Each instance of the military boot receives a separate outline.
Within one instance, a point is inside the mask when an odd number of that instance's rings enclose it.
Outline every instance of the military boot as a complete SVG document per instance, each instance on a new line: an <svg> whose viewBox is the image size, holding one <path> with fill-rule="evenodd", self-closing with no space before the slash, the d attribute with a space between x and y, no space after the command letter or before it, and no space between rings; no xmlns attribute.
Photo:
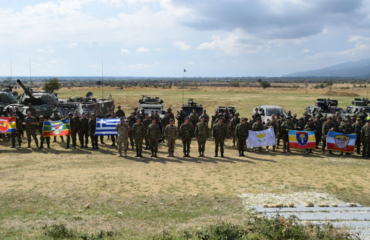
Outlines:
<svg viewBox="0 0 370 240"><path fill-rule="evenodd" d="M21 148L21 143L19 143L18 148Z"/></svg>
<svg viewBox="0 0 370 240"><path fill-rule="evenodd" d="M342 152L338 155L343 156L343 152Z"/></svg>
<svg viewBox="0 0 370 240"><path fill-rule="evenodd" d="M139 157L139 152L140 151L136 150L136 154L135 157Z"/></svg>
<svg viewBox="0 0 370 240"><path fill-rule="evenodd" d="M218 157L218 151L215 151L215 153L214 157Z"/></svg>
<svg viewBox="0 0 370 240"><path fill-rule="evenodd" d="M190 154L191 153L187 152L187 157L190 158Z"/></svg>
<svg viewBox="0 0 370 240"><path fill-rule="evenodd" d="M72 145L74 150L75 148L76 150L76 145Z"/></svg>
<svg viewBox="0 0 370 240"><path fill-rule="evenodd" d="M172 152L168 151L168 156L166 157L171 157L171 153Z"/></svg>
<svg viewBox="0 0 370 240"><path fill-rule="evenodd" d="M68 143L67 142L67 147L66 145L65 149L69 149L70 147Z"/></svg>
<svg viewBox="0 0 370 240"><path fill-rule="evenodd" d="M188 156L187 155L185 151L183 156L184 158Z"/></svg>
<svg viewBox="0 0 370 240"><path fill-rule="evenodd" d="M241 151L239 151L239 157L243 156L242 155Z"/></svg>
<svg viewBox="0 0 370 240"><path fill-rule="evenodd" d="M82 144L81 143L80 148L83 148L85 146Z"/></svg>
<svg viewBox="0 0 370 240"><path fill-rule="evenodd" d="M313 155L312 148L311 150L310 148L309 153L312 153Z"/></svg>
<svg viewBox="0 0 370 240"><path fill-rule="evenodd" d="M124 157L128 156L127 155L127 151L124 151Z"/></svg>
<svg viewBox="0 0 370 240"><path fill-rule="evenodd" d="M50 149L50 143L47 143L47 148Z"/></svg>
<svg viewBox="0 0 370 240"><path fill-rule="evenodd" d="M144 157L142 155L142 151L139 151L139 156L142 157Z"/></svg>
<svg viewBox="0 0 370 240"><path fill-rule="evenodd" d="M283 153L286 153L286 148L284 146L283 151Z"/></svg>
<svg viewBox="0 0 370 240"><path fill-rule="evenodd" d="M224 153L222 151L221 153L221 157L223 158L224 157Z"/></svg>
<svg viewBox="0 0 370 240"><path fill-rule="evenodd" d="M241 153L243 157L245 156L244 153L244 151L241 152Z"/></svg>
<svg viewBox="0 0 370 240"><path fill-rule="evenodd" d="M171 157L175 157L174 154L173 150L171 153Z"/></svg>
<svg viewBox="0 0 370 240"><path fill-rule="evenodd" d="M62 142L64 143L64 139L65 138L61 137Z"/></svg>
<svg viewBox="0 0 370 240"><path fill-rule="evenodd" d="M43 149L43 142L42 144L41 142L40 147L37 148L39 149Z"/></svg>
<svg viewBox="0 0 370 240"><path fill-rule="evenodd" d="M157 159L158 155L157 157L157 151L155 151L155 155L154 155Z"/></svg>
<svg viewBox="0 0 370 240"><path fill-rule="evenodd" d="M333 155L334 153L331 151L329 151L329 154Z"/></svg>
<svg viewBox="0 0 370 240"><path fill-rule="evenodd" d="M202 155L200 151L198 157L202 157Z"/></svg>
<svg viewBox="0 0 370 240"><path fill-rule="evenodd" d="M85 148L88 148L87 143L85 144Z"/></svg>
<svg viewBox="0 0 370 240"><path fill-rule="evenodd" d="M14 142L10 148L15 148L15 145Z"/></svg>
<svg viewBox="0 0 370 240"><path fill-rule="evenodd" d="M204 152L202 152L202 157L205 157Z"/></svg>
<svg viewBox="0 0 370 240"><path fill-rule="evenodd" d="M38 142L36 142L36 146L38 149L39 145Z"/></svg>
<svg viewBox="0 0 370 240"><path fill-rule="evenodd" d="M275 152L276 146L274 144L273 148L273 152Z"/></svg>
<svg viewBox="0 0 370 240"><path fill-rule="evenodd" d="M150 153L152 153L150 157L154 157L155 156L153 151Z"/></svg>
<svg viewBox="0 0 370 240"><path fill-rule="evenodd" d="M122 157L122 151L120 149L118 157Z"/></svg>

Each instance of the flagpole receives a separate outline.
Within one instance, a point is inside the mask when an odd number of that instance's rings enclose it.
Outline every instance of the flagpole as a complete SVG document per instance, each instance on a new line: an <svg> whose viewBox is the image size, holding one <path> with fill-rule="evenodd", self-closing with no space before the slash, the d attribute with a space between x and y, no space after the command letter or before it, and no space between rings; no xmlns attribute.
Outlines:
<svg viewBox="0 0 370 240"><path fill-rule="evenodd" d="M186 71L184 67L183 74L183 93L182 100L182 104L184 104L184 76Z"/></svg>

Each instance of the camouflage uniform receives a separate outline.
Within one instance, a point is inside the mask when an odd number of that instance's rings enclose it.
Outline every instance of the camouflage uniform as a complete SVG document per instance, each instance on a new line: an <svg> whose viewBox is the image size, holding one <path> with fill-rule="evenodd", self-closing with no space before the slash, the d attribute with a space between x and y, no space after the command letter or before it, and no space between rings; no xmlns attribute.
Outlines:
<svg viewBox="0 0 370 240"><path fill-rule="evenodd" d="M282 135L283 143L284 143L283 150L284 154L287 150L287 152L290 152L289 140L289 136L288 134L289 130L293 130L294 128L294 126L292 122L285 121L281 126Z"/></svg>
<svg viewBox="0 0 370 240"><path fill-rule="evenodd" d="M174 125L167 125L164 130L164 135L168 142L167 142L169 154L170 157L174 157L173 153L174 155L175 142L177 138L178 134L178 130L176 126Z"/></svg>
<svg viewBox="0 0 370 240"><path fill-rule="evenodd" d="M252 126L252 129L250 130L255 131L261 131L265 129L265 128L262 123L255 122ZM261 149L263 148L259 147L259 151L263 150Z"/></svg>
<svg viewBox="0 0 370 240"><path fill-rule="evenodd" d="M198 122L195 129L195 137L197 138L198 142L198 152L201 154L198 156L204 156L205 146L208 135L208 129L209 131L208 124L204 122L205 123Z"/></svg>
<svg viewBox="0 0 370 240"><path fill-rule="evenodd" d="M360 118L362 122L362 124L365 124L366 123L366 119L368 116L369 115L365 112L366 113L361 112L357 114L357 118Z"/></svg>
<svg viewBox="0 0 370 240"><path fill-rule="evenodd" d="M31 112L31 116L35 116L36 114L36 112L35 108L31 107L28 107L26 110L26 114L28 111Z"/></svg>
<svg viewBox="0 0 370 240"><path fill-rule="evenodd" d="M295 130L299 130L303 131L303 128L304 130L306 124L304 120L302 118L300 119L299 120L295 125Z"/></svg>
<svg viewBox="0 0 370 240"><path fill-rule="evenodd" d="M277 124L278 124L276 120L274 121L269 121L265 124L266 128L274 127L273 128L275 134L275 137L278 136L278 131ZM273 149L274 152L276 147L276 146L274 144ZM266 149L269 149L269 146L267 146Z"/></svg>
<svg viewBox="0 0 370 240"><path fill-rule="evenodd" d="M227 135L227 129L226 124L221 124L217 123L213 126L212 133L214 139L215 137L215 158L216 156L217 158L219 146L220 147L221 157L223 157L224 149L224 141Z"/></svg>
<svg viewBox="0 0 370 240"><path fill-rule="evenodd" d="M173 112L168 110L168 116L170 119L174 119L175 121L175 117L173 113L171 113Z"/></svg>
<svg viewBox="0 0 370 240"><path fill-rule="evenodd" d="M144 119L143 122L142 122L145 128L145 134L147 131L147 129L150 124L151 124L151 120L149 119ZM145 137L145 145L146 145L145 149L149 149L149 142L147 137Z"/></svg>
<svg viewBox="0 0 370 240"><path fill-rule="evenodd" d="M128 124L126 123L120 124L122 123L118 123L116 126L116 130L118 134L117 138L117 142L118 150L121 157L122 155L122 149L124 149L125 155L126 156L128 141L128 135L130 128Z"/></svg>
<svg viewBox="0 0 370 240"><path fill-rule="evenodd" d="M161 120L162 134L162 138L163 142L165 140L165 136L164 131L168 124L169 126L170 122L170 118L168 115L167 117L163 117Z"/></svg>
<svg viewBox="0 0 370 240"><path fill-rule="evenodd" d="M18 111L15 111L16 114L19 119L20 119L21 123L22 123L25 117L25 116L18 108ZM19 130L17 130L22 136L24 135L24 131L22 125L21 125Z"/></svg>
<svg viewBox="0 0 370 240"><path fill-rule="evenodd" d="M211 129L213 129L213 126L216 121L216 120L218 117L217 113L216 111L215 116L214 114L211 118Z"/></svg>
<svg viewBox="0 0 370 240"><path fill-rule="evenodd" d="M104 141L104 136L100 136L100 140L101 144L105 144ZM100 119L104 119L104 116L100 115L96 115L96 119L99 118Z"/></svg>
<svg viewBox="0 0 370 240"><path fill-rule="evenodd" d="M230 129L232 134L233 142L233 146L235 146L235 142L236 138L235 130L236 126L240 123L240 118L239 118L236 116L231 120L230 125Z"/></svg>
<svg viewBox="0 0 370 240"><path fill-rule="evenodd" d="M152 153L152 157L153 156L157 157L158 147L158 141L161 137L160 128L158 124L152 125L154 124L150 124L147 129L147 138L149 138L150 145L150 149Z"/></svg>
<svg viewBox="0 0 370 240"><path fill-rule="evenodd" d="M315 133L316 143L316 149L319 149L319 145L321 141L322 135L322 124L319 117L319 119L315 118L317 119L314 122L314 124L316 129Z"/></svg>
<svg viewBox="0 0 370 240"><path fill-rule="evenodd" d="M370 157L370 127L364 125L361 130L361 140L363 144L363 152L362 157Z"/></svg>
<svg viewBox="0 0 370 240"><path fill-rule="evenodd" d="M235 135L237 139L237 147L239 152L239 156L244 156L244 150L246 146L246 139L248 138L249 134L249 128L247 124L244 124L240 123L236 125L235 131Z"/></svg>
<svg viewBox="0 0 370 240"><path fill-rule="evenodd" d="M61 116L58 114L53 113L50 117L51 120L53 121L57 121L61 120ZM64 141L64 140L63 136L60 136L60 137L62 141L63 143ZM54 142L58 142L56 140L56 136L54 136Z"/></svg>
<svg viewBox="0 0 370 240"><path fill-rule="evenodd" d="M123 110L119 110L115 112L117 113L115 114L118 118L122 117L125 117L125 112Z"/></svg>
<svg viewBox="0 0 370 240"><path fill-rule="evenodd" d="M94 119L95 120L90 119L88 122L88 127L89 133L91 140L93 150L94 149L99 149L98 146L98 137L96 135L92 135L95 134L96 128L96 120Z"/></svg>
<svg viewBox="0 0 370 240"><path fill-rule="evenodd" d="M281 118L279 118L276 120L277 124L277 134L276 136L277 140L277 144L276 145L278 150L279 148L281 138L282 140L283 130L281 128L282 124L286 121Z"/></svg>
<svg viewBox="0 0 370 240"><path fill-rule="evenodd" d="M229 112L230 111L225 111L224 115L225 121L224 123L226 124L227 132L226 137L230 137L230 120L231 116Z"/></svg>
<svg viewBox="0 0 370 240"><path fill-rule="evenodd" d="M363 126L360 120L360 124L357 124L356 122L352 124L353 130L356 134L356 142L355 142L357 150L357 154L360 154L361 142L361 130Z"/></svg>
<svg viewBox="0 0 370 240"><path fill-rule="evenodd" d="M31 140L31 135L34 140L36 144L37 148L38 146L38 140L36 136L36 129L37 125L31 125L31 123L37 123L38 121L33 117L32 116L30 117L27 116L24 120L24 123L26 123L26 131L28 142L28 148L30 148Z"/></svg>
<svg viewBox="0 0 370 240"><path fill-rule="evenodd" d="M208 125L209 120L210 118L208 114L204 114L204 113L200 116L204 118L204 122Z"/></svg>
<svg viewBox="0 0 370 240"><path fill-rule="evenodd" d="M132 149L134 149L134 143L132 131L129 131L129 135L128 135ZM134 117L131 117L128 122L130 129L132 129L134 124L136 123L136 121Z"/></svg>
<svg viewBox="0 0 370 240"><path fill-rule="evenodd" d="M141 156L141 155L143 140L144 139L146 134L145 133L145 127L140 121L140 124L134 123L132 129L132 135L135 141L135 145L137 153L137 156Z"/></svg>
<svg viewBox="0 0 370 240"><path fill-rule="evenodd" d="M180 138L182 138L183 147L184 157L189 156L190 150L191 139L192 139L194 133L192 125L189 122L188 124L184 123L183 123L180 128L180 133L179 131Z"/></svg>
<svg viewBox="0 0 370 240"><path fill-rule="evenodd" d="M334 131L336 126L334 123L330 122L331 123L327 122L324 122L322 126L322 153L326 152L325 151L326 145L326 136L331 129L332 128L334 128ZM331 151L328 152L331 153Z"/></svg>
<svg viewBox="0 0 370 240"><path fill-rule="evenodd" d="M112 145L110 146L115 146L116 140L116 136L114 135L110 135L110 137L112 141ZM114 116L110 116L109 119L117 119L117 117L116 116L112 117ZM108 113L107 117L109 115Z"/></svg>
<svg viewBox="0 0 370 240"><path fill-rule="evenodd" d="M88 125L89 119L87 118L80 118L79 121L79 131L80 131L79 135L79 139L81 146L81 148L85 146L87 149L88 139Z"/></svg>
<svg viewBox="0 0 370 240"><path fill-rule="evenodd" d="M13 133L11 134L12 142L12 148L16 147L15 146L15 137L17 137L18 142L18 146L21 147L21 132L23 131L22 124L22 120L18 117L16 117L16 125L17 133Z"/></svg>
<svg viewBox="0 0 370 240"><path fill-rule="evenodd" d="M50 137L43 137L43 133L44 121L40 121L37 126L37 129L40 135L40 145L39 149L43 148L44 140L46 140L46 145L47 143L48 148L50 148Z"/></svg>
<svg viewBox="0 0 370 240"><path fill-rule="evenodd" d="M187 117L186 113L182 112L184 113L178 112L178 114L176 118L177 118L178 124L178 132L180 132L180 128L181 126L184 122L185 117Z"/></svg>
<svg viewBox="0 0 370 240"><path fill-rule="evenodd" d="M76 147L76 138L79 128L79 117L74 116L74 117L70 119L70 123L71 135L68 135L67 138L67 148L69 148L71 137L72 139L72 145L75 149Z"/></svg>
<svg viewBox="0 0 370 240"><path fill-rule="evenodd" d="M191 113L189 117L189 122L192 126L192 133L194 134L195 128L197 124L199 121L199 115L196 113ZM192 136L194 137L194 135Z"/></svg>

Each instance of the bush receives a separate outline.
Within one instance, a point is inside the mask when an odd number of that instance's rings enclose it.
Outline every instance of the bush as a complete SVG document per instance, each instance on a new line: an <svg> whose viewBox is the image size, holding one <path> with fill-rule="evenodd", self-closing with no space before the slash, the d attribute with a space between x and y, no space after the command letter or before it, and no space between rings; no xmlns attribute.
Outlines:
<svg viewBox="0 0 370 240"><path fill-rule="evenodd" d="M260 84L262 88L263 86L263 90L264 89L268 87L271 87L270 83L266 81L261 81Z"/></svg>
<svg viewBox="0 0 370 240"><path fill-rule="evenodd" d="M96 233L78 233L73 230L68 230L64 224L57 225L55 224L50 226L49 227L46 225L42 228L45 230L44 235L49 237L53 239L73 239L92 240L105 239L105 238L118 236L119 235L117 232L113 231L100 231Z"/></svg>
<svg viewBox="0 0 370 240"><path fill-rule="evenodd" d="M317 89L321 88L321 89L325 87L325 86L322 82L321 84L315 85L314 88Z"/></svg>

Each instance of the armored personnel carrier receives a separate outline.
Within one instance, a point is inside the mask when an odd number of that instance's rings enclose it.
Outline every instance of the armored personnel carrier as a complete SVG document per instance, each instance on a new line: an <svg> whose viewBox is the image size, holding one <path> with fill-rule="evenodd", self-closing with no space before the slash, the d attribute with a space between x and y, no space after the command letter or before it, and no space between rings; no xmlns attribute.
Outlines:
<svg viewBox="0 0 370 240"><path fill-rule="evenodd" d="M36 112L35 118L38 118L41 114L46 118L50 117L55 106L59 105L59 100L56 93L45 91L34 91L30 88L26 88L18 78L17 82L24 91L24 93L20 94L17 98L17 102L6 106L5 110L9 111L10 107L15 112L15 107L19 107L19 110L24 114L26 114L26 110L31 102L33 108L35 108Z"/></svg>
<svg viewBox="0 0 370 240"><path fill-rule="evenodd" d="M17 94L17 92L13 92L11 86L7 86L7 88L0 90L0 112L2 112L6 106L10 105L11 104L16 104L17 102L17 98L16 100Z"/></svg>
<svg viewBox="0 0 370 240"><path fill-rule="evenodd" d="M154 98L146 96L147 95L142 95L142 99L140 100L139 101L140 105L139 106L139 111L144 110L145 114L151 115L151 111L158 111L158 113L161 118L164 117L165 111L163 108L163 100L162 100L158 97L154 97Z"/></svg>
<svg viewBox="0 0 370 240"><path fill-rule="evenodd" d="M194 99L188 99L188 100L187 104L183 104L181 108L188 117L193 111L193 109L195 109L197 114L200 116L203 114L203 107L202 105L197 103L198 102L194 102Z"/></svg>
<svg viewBox="0 0 370 240"><path fill-rule="evenodd" d="M338 102L337 100L325 99L317 99L315 103L315 105L311 105L307 107L305 112L306 114L315 116L318 112L320 109L322 112L322 114L326 113L328 117L334 115L335 115L336 112L339 112L339 115L343 117L345 116L345 113L343 109L338 107Z"/></svg>
<svg viewBox="0 0 370 240"><path fill-rule="evenodd" d="M368 105L370 102L368 98L364 99L366 98L361 99L359 98L355 98L353 102L352 100L352 105L346 107L346 109L344 110L347 115L357 114L362 111L362 108L365 108L367 114L369 114L370 112L370 108Z"/></svg>
<svg viewBox="0 0 370 240"><path fill-rule="evenodd" d="M84 111L89 118L91 114L96 113L96 111L100 111L101 115L104 116L108 113L108 109L114 110L114 101L110 94L108 99L101 99L93 98L93 92L88 92L85 97L72 97L68 99L61 99L57 107L59 114L63 117L68 117L68 113L78 110L80 117Z"/></svg>

